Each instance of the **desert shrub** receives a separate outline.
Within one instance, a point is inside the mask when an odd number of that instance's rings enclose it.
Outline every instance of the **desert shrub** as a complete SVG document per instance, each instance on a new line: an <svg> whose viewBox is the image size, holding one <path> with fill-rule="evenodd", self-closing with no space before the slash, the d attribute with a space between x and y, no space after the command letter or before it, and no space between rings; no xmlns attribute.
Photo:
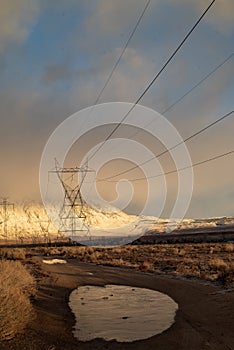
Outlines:
<svg viewBox="0 0 234 350"><path fill-rule="evenodd" d="M33 316L33 312L30 300L31 295L35 294L35 287L33 278L22 264L18 261L11 261L1 260L0 263L0 341L12 338L17 333L23 330L25 326Z"/></svg>
<svg viewBox="0 0 234 350"><path fill-rule="evenodd" d="M91 246L90 246L86 248L87 253L90 255L95 252L95 248Z"/></svg>
<svg viewBox="0 0 234 350"><path fill-rule="evenodd" d="M115 247L117 248L113 248L112 251L113 253L120 254L124 251L123 250L121 247Z"/></svg>
<svg viewBox="0 0 234 350"><path fill-rule="evenodd" d="M209 263L210 267L218 271L220 271L218 270L224 271L228 268L227 264L223 259L219 258L214 258L216 259L212 259Z"/></svg>
<svg viewBox="0 0 234 350"><path fill-rule="evenodd" d="M173 249L172 247L172 253L176 255L178 255L179 251L178 247L174 247Z"/></svg>
<svg viewBox="0 0 234 350"><path fill-rule="evenodd" d="M224 286L232 283L233 281L234 283L234 263L230 263L224 270L220 270L218 273L217 280L223 284Z"/></svg>
<svg viewBox="0 0 234 350"><path fill-rule="evenodd" d="M121 258L119 259L113 259L108 261L110 262L106 262L104 261L101 263L107 264L111 266L113 266L120 267L125 265L125 263L123 259Z"/></svg>
<svg viewBox="0 0 234 350"><path fill-rule="evenodd" d="M230 253L234 251L234 244L232 243L228 243L226 244L225 244L224 248L226 252L230 252Z"/></svg>
<svg viewBox="0 0 234 350"><path fill-rule="evenodd" d="M210 247L209 252L209 254L213 254L214 252L214 247Z"/></svg>
<svg viewBox="0 0 234 350"><path fill-rule="evenodd" d="M186 254L186 250L184 249L180 249L178 253L179 256L181 257L185 255Z"/></svg>
<svg viewBox="0 0 234 350"><path fill-rule="evenodd" d="M153 269L153 265L152 263L148 261L145 261L143 262L139 265L139 269L143 271L152 271Z"/></svg>
<svg viewBox="0 0 234 350"><path fill-rule="evenodd" d="M24 260L26 257L26 249L24 248L1 248L0 251L0 258L2 258L10 260Z"/></svg>

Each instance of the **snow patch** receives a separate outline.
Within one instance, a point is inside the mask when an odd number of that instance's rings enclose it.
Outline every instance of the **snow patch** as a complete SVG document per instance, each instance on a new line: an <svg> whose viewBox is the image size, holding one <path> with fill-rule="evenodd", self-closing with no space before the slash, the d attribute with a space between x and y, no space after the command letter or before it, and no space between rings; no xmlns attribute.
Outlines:
<svg viewBox="0 0 234 350"><path fill-rule="evenodd" d="M66 260L58 259L53 259L51 260L42 260L43 263L51 265L56 264L64 264L68 262Z"/></svg>

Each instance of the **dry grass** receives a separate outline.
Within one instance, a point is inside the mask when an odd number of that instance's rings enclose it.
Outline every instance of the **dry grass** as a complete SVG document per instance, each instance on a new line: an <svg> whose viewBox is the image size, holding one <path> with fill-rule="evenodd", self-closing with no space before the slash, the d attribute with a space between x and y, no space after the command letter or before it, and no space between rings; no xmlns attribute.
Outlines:
<svg viewBox="0 0 234 350"><path fill-rule="evenodd" d="M0 330L0 341L12 338L16 334L24 329L25 326L32 317L33 313L32 307L30 301L30 296L35 294L35 287L33 278L22 264L18 261L9 261L1 260L0 263Z"/></svg>

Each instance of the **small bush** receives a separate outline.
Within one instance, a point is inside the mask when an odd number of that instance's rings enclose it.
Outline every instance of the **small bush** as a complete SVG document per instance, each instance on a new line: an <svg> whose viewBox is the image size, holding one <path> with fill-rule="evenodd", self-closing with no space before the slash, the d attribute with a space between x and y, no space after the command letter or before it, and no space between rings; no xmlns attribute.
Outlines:
<svg viewBox="0 0 234 350"><path fill-rule="evenodd" d="M33 315L32 307L30 301L30 296L35 294L35 287L33 278L25 268L19 261L8 261L2 260L0 263L0 334L0 341L6 340L12 338L18 332L22 331Z"/></svg>
<svg viewBox="0 0 234 350"><path fill-rule="evenodd" d="M0 258L2 258L10 260L24 260L26 257L26 249L24 248L1 248L0 251Z"/></svg>
<svg viewBox="0 0 234 350"><path fill-rule="evenodd" d="M225 286L232 283L234 279L234 267L232 262L225 270L222 270L218 272L217 280L223 284Z"/></svg>
<svg viewBox="0 0 234 350"><path fill-rule="evenodd" d="M222 259L218 258L211 260L209 264L211 268L212 268L218 271L221 270L221 271L225 271L228 267L227 263Z"/></svg>
<svg viewBox="0 0 234 350"><path fill-rule="evenodd" d="M152 271L153 269L153 265L152 263L148 261L145 261L139 265L139 269L143 271Z"/></svg>
<svg viewBox="0 0 234 350"><path fill-rule="evenodd" d="M234 244L232 243L227 243L225 246L225 250L226 252L230 252L230 253L234 251Z"/></svg>

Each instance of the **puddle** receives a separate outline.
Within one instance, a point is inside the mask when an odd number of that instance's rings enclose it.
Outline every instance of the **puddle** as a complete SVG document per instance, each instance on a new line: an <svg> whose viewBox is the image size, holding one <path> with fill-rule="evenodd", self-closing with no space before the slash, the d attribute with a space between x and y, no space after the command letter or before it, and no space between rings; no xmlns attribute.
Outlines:
<svg viewBox="0 0 234 350"><path fill-rule="evenodd" d="M53 259L51 260L42 260L43 263L52 265L53 264L64 264L68 262L66 260L58 259Z"/></svg>
<svg viewBox="0 0 234 350"><path fill-rule="evenodd" d="M76 317L76 324L73 332L75 337L82 341L86 341L98 338L102 338L108 341L114 339L120 342L129 342L142 339L146 339L163 332L173 324L178 305L168 296L159 292L147 289L126 286L108 285L106 287L86 286L79 287L71 293L69 305Z"/></svg>

